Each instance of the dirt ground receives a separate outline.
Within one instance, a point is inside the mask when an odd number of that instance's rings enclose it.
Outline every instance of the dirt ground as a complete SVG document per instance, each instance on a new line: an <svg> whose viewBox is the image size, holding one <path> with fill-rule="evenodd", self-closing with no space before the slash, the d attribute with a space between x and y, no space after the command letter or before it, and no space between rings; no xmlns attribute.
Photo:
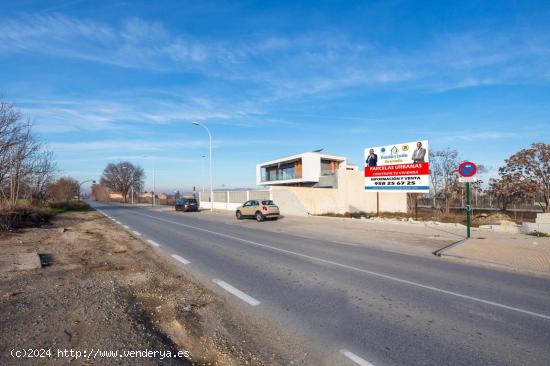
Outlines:
<svg viewBox="0 0 550 366"><path fill-rule="evenodd" d="M30 228L0 236L0 250L3 254L33 252L39 253L44 266L39 269L0 273L0 364L117 364L278 365L291 364L275 348L261 344L258 329L235 318L221 299L188 278L166 259L155 253L148 245L126 233L94 211L65 213L57 216L51 224L38 228ZM121 357L121 351L138 351L144 356L144 350L163 351L155 357ZM47 358L12 358L11 353L18 350ZM111 358L100 358L102 351L120 351ZM173 356L179 351L179 357L166 357L169 350ZM65 349L74 353L60 357ZM51 357L41 350L51 350Z"/></svg>

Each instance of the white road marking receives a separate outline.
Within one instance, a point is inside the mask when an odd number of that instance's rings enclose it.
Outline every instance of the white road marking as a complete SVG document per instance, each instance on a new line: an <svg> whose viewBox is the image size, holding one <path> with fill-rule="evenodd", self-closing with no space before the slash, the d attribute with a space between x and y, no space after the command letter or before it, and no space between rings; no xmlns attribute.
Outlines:
<svg viewBox="0 0 550 366"><path fill-rule="evenodd" d="M141 236L142 235L138 232L133 230L132 233L137 236Z"/></svg>
<svg viewBox="0 0 550 366"><path fill-rule="evenodd" d="M147 240L148 243L156 247L160 247L160 244L159 244L154 241L149 239L150 240Z"/></svg>
<svg viewBox="0 0 550 366"><path fill-rule="evenodd" d="M227 283L221 280L217 279L213 279L213 282L217 284L224 289L247 303L252 306L256 306L260 304L260 301L259 301L255 299L243 292Z"/></svg>
<svg viewBox="0 0 550 366"><path fill-rule="evenodd" d="M416 282L403 279L396 277L375 272L352 266L292 251L276 247L221 233L198 227L156 217L151 215L135 213L138 215L149 217L161 221L205 232L227 238L240 241L248 244L273 250L279 252L289 254L319 262L363 273L393 281L433 291L492 306L548 320L550 320L550 315L534 312L516 307L510 306L487 300L427 285Z"/></svg>
<svg viewBox="0 0 550 366"><path fill-rule="evenodd" d="M130 229L129 226L125 225L122 226L126 229Z"/></svg>
<svg viewBox="0 0 550 366"><path fill-rule="evenodd" d="M373 364L365 360L352 352L345 349L343 349L339 351L341 353L348 358L357 364L361 366L374 366Z"/></svg>
<svg viewBox="0 0 550 366"><path fill-rule="evenodd" d="M170 255L174 258L180 262L186 265L187 264L191 264L189 263L191 262L186 259L176 254L172 254L174 255Z"/></svg>

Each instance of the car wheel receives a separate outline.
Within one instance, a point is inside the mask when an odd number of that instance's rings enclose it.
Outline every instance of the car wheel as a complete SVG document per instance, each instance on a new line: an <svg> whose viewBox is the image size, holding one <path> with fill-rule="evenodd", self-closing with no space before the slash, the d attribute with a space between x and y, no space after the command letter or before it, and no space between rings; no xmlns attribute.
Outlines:
<svg viewBox="0 0 550 366"><path fill-rule="evenodd" d="M260 222L264 221L265 218L264 217L262 213L258 211L257 213L256 211L255 217L258 222Z"/></svg>
<svg viewBox="0 0 550 366"><path fill-rule="evenodd" d="M236 213L236 217L239 221L240 220L242 219L242 215L240 211L237 211Z"/></svg>

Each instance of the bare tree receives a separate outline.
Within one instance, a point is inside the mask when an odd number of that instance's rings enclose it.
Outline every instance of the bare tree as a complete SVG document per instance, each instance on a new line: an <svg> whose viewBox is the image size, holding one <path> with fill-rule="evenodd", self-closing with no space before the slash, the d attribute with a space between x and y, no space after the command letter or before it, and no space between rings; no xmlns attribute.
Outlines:
<svg viewBox="0 0 550 366"><path fill-rule="evenodd" d="M33 162L32 173L29 178L30 195L33 202L44 202L47 198L47 193L48 185L53 181L54 175L57 171L57 168L54 159L54 155L52 151L45 150L39 153Z"/></svg>
<svg viewBox="0 0 550 366"><path fill-rule="evenodd" d="M15 109L13 105L0 101L0 190L3 200L7 200L10 196L6 189L9 185L9 181L11 180L11 170L13 150L17 144L18 137L20 133L20 128L21 114Z"/></svg>
<svg viewBox="0 0 550 366"><path fill-rule="evenodd" d="M75 179L68 177L61 177L56 181L48 185L48 196L52 201L57 202L68 202L73 199L76 195L78 190L79 184Z"/></svg>
<svg viewBox="0 0 550 366"><path fill-rule="evenodd" d="M91 195L94 200L99 201L109 201L109 193L108 188L101 184L92 184L91 189Z"/></svg>
<svg viewBox="0 0 550 366"><path fill-rule="evenodd" d="M543 212L548 212L550 208L550 144L540 143L533 143L531 147L520 151L512 155L505 161L505 165L499 169L499 181L501 186L507 188L502 194L507 193L507 197L515 197L519 200L527 198L534 198L537 193L541 195L545 204L539 203ZM523 191L522 195L519 191Z"/></svg>
<svg viewBox="0 0 550 366"><path fill-rule="evenodd" d="M433 197L432 198L433 202L432 203L433 208L437 208L437 200L441 190L443 183L443 172L442 159L439 158L439 152L430 149L429 154L429 158L430 174L432 190Z"/></svg>
<svg viewBox="0 0 550 366"><path fill-rule="evenodd" d="M458 179L457 172L459 161L458 151L447 148L446 150L436 151L430 151L430 173L432 181L432 188L434 192L434 207L436 204L436 200L439 195L442 195L445 203L445 212L448 214L450 210L450 206L452 198L457 186L456 184Z"/></svg>
<svg viewBox="0 0 550 366"><path fill-rule="evenodd" d="M532 197L536 191L536 186L529 181L522 177L520 173L513 173L505 172L505 168L500 168L499 171L500 177L496 179L492 177L489 182L489 187L488 191L489 195L495 199L505 212L510 204L523 202L527 199Z"/></svg>
<svg viewBox="0 0 550 366"><path fill-rule="evenodd" d="M43 144L33 135L31 123L23 119L21 114L15 109L14 105L0 101L0 196L3 202L8 203L11 209L15 208L20 198L32 198L34 192L44 192L44 188L51 179L56 166L53 162L53 154L45 150Z"/></svg>
<svg viewBox="0 0 550 366"><path fill-rule="evenodd" d="M124 202L127 202L129 192L133 189L134 192L140 192L144 184L144 178L145 176L144 171L140 166L136 166L128 162L115 163L109 163L103 172L100 182L100 184L116 192L120 192L122 194Z"/></svg>

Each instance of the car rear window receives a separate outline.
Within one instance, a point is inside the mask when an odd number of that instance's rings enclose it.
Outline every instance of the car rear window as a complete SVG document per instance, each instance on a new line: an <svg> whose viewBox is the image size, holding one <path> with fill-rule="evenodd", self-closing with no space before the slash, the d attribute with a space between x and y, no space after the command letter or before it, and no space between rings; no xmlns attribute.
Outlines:
<svg viewBox="0 0 550 366"><path fill-rule="evenodd" d="M188 203L195 203L197 202L196 199L192 199L184 198L177 201L181 204Z"/></svg>
<svg viewBox="0 0 550 366"><path fill-rule="evenodd" d="M262 200L262 205L275 205L273 201L271 200L264 200L263 202Z"/></svg>

